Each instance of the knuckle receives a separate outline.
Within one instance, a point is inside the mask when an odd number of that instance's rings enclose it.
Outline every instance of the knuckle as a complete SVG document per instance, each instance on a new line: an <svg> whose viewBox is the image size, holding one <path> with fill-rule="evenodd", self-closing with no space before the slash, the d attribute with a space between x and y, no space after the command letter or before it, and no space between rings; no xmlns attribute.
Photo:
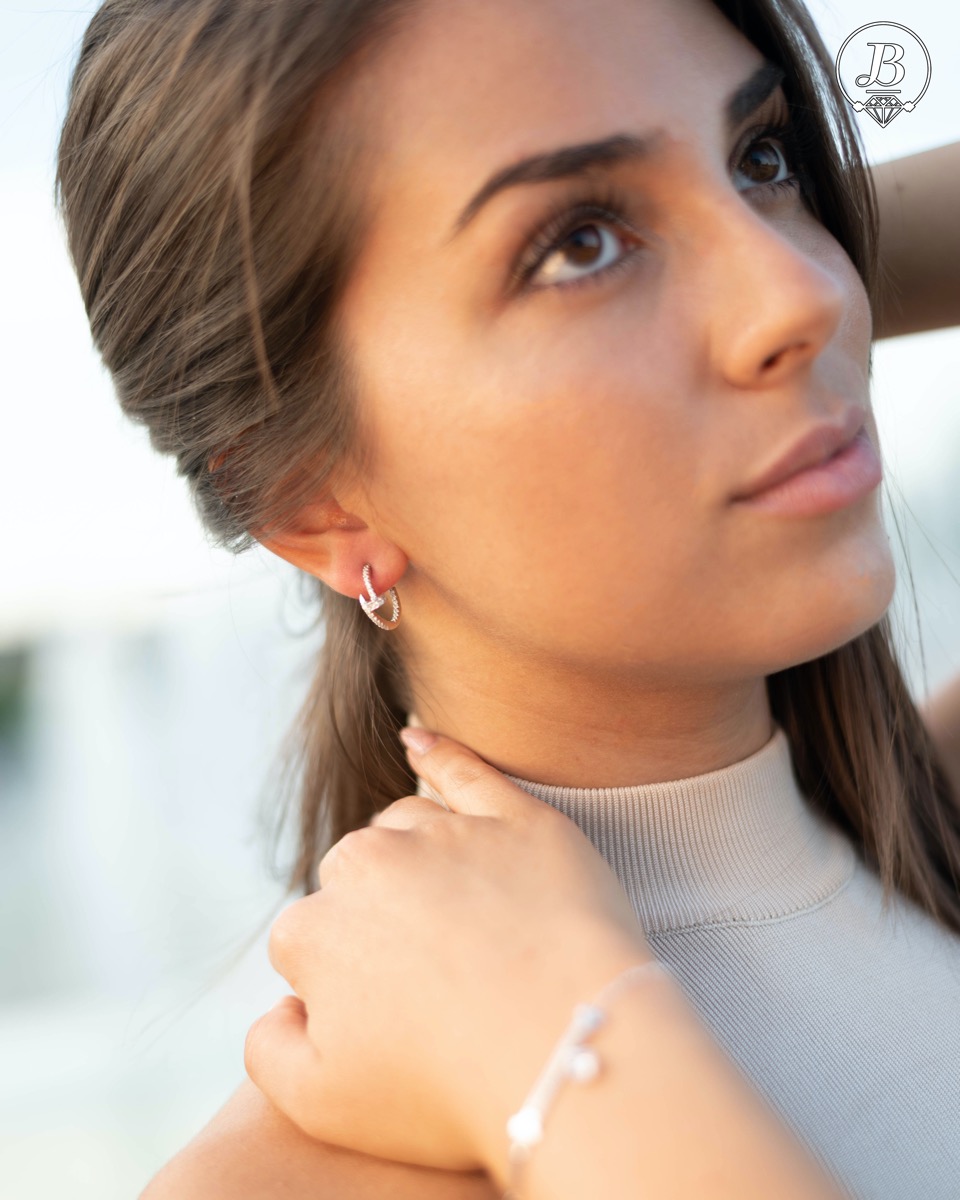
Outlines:
<svg viewBox="0 0 960 1200"><path fill-rule="evenodd" d="M290 905L279 914L270 929L267 948L269 960L274 969L283 974L282 967L291 952L297 944L300 919L299 901Z"/></svg>
<svg viewBox="0 0 960 1200"><path fill-rule="evenodd" d="M402 807L408 798L405 797L400 799L395 800L376 812L368 823L368 827L375 827L389 822L391 817L402 811Z"/></svg>
<svg viewBox="0 0 960 1200"><path fill-rule="evenodd" d="M353 848L355 867L369 866L369 864L379 862L388 849L395 845L396 830L385 825L381 825L356 832L364 834L363 838L357 838Z"/></svg>
<svg viewBox="0 0 960 1200"><path fill-rule="evenodd" d="M350 830L328 848L318 864L317 873L321 891L330 883L335 873L340 877L355 878L368 854L369 840L374 835L375 825L369 824L362 827Z"/></svg>
<svg viewBox="0 0 960 1200"><path fill-rule="evenodd" d="M362 859L369 846L372 827L348 831L336 844L336 860L338 865L346 863L354 864Z"/></svg>
<svg viewBox="0 0 960 1200"><path fill-rule="evenodd" d="M369 869L370 863L378 858L378 849L392 831L381 824L370 824L350 830L331 846L321 863L321 876L329 876L334 871L341 877L355 879L362 877L363 873Z"/></svg>
<svg viewBox="0 0 960 1200"><path fill-rule="evenodd" d="M254 1083L259 1085L260 1079L259 1067L262 1060L261 1048L266 1030L266 1024L269 1019L269 1014L265 1014L254 1021L248 1030L245 1038L243 1056L245 1070L248 1076Z"/></svg>
<svg viewBox="0 0 960 1200"><path fill-rule="evenodd" d="M395 827L396 823L401 827L405 826L411 818L415 818L432 811L433 802L427 801L422 797L411 795L407 795L392 802L376 812L369 822L367 828L381 827L386 828Z"/></svg>

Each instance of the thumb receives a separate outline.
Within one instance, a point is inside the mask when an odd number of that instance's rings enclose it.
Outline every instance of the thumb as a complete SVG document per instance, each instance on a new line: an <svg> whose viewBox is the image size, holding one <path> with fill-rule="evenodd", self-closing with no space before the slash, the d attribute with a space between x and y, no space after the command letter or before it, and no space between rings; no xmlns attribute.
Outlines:
<svg viewBox="0 0 960 1200"><path fill-rule="evenodd" d="M326 1127L319 1127L317 1119L325 1110L320 1093L323 1066L320 1055L308 1036L306 1007L295 995L285 997L251 1026L245 1041L244 1062L248 1076L272 1104L310 1136L324 1140L330 1136Z"/></svg>
<svg viewBox="0 0 960 1200"><path fill-rule="evenodd" d="M452 811L470 815L503 817L520 805L537 805L535 799L514 784L502 773L460 742L420 727L407 727L400 731L411 767Z"/></svg>

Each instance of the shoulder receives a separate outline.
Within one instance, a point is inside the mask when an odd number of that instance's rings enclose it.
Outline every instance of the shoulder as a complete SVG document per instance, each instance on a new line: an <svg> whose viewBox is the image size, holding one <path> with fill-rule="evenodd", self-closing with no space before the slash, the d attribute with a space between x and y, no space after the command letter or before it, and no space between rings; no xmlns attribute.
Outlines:
<svg viewBox="0 0 960 1200"><path fill-rule="evenodd" d="M497 1192L483 1173L462 1174L412 1166L372 1157L312 1140L288 1120L247 1080L208 1124L149 1184L139 1200L265 1200L282 1194L287 1200L412 1200L496 1200Z"/></svg>

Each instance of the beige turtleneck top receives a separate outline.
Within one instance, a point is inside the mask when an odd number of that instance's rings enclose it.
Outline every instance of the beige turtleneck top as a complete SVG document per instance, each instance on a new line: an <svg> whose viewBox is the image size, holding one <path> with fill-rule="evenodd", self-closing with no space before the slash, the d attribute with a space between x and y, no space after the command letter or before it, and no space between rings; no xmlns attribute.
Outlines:
<svg viewBox="0 0 960 1200"><path fill-rule="evenodd" d="M721 1046L822 1164L856 1200L960 1200L960 936L946 930L911 902L899 896L885 915L881 910L882 887L845 835L809 806L794 776L786 734L777 726L773 738L754 755L722 769L686 779L631 787L586 789L547 785L505 776L529 793L564 813L588 836L616 874L632 903L653 951L669 968ZM421 780L418 794L438 798Z"/></svg>

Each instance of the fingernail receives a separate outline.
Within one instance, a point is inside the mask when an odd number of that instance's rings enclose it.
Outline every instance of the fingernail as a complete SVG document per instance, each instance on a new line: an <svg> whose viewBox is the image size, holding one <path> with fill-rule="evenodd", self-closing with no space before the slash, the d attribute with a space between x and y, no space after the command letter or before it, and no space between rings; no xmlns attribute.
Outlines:
<svg viewBox="0 0 960 1200"><path fill-rule="evenodd" d="M427 730L408 726L401 729L399 736L407 748L417 754L425 754L435 743L438 735Z"/></svg>

